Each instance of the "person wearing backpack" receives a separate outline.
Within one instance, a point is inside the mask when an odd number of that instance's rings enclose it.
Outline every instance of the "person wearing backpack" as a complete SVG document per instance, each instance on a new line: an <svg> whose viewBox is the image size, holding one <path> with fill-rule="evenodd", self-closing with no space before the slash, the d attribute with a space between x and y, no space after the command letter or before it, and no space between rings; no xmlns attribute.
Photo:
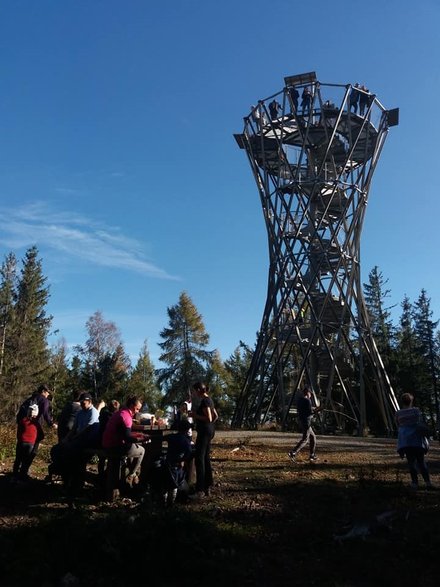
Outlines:
<svg viewBox="0 0 440 587"><path fill-rule="evenodd" d="M29 405L26 416L19 420L17 428L17 435L16 456L13 467L13 476L15 481L27 481L29 477L28 473L34 457L34 446L42 439L43 432L38 421L38 413L39 409L36 403Z"/></svg>
<svg viewBox="0 0 440 587"><path fill-rule="evenodd" d="M29 408L32 404L38 406L38 412L36 419L40 427L41 432L34 445L31 453L29 467L37 454L40 442L44 438L43 423L44 422L51 428L57 429L57 425L53 420L50 402L50 398L52 397L50 389L48 385L42 383L32 395L23 402L17 414L16 420L18 425L23 418L27 417Z"/></svg>

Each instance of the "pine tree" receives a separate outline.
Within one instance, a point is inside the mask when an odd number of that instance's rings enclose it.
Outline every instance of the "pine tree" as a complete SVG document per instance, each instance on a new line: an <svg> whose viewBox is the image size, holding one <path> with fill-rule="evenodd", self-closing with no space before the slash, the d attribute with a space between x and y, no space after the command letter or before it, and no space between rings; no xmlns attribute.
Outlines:
<svg viewBox="0 0 440 587"><path fill-rule="evenodd" d="M72 357L70 362L69 377L69 381L68 386L71 390L74 396L78 392L84 387L83 370L83 366L81 358L78 353L80 352L78 348L76 348L76 353Z"/></svg>
<svg viewBox="0 0 440 587"><path fill-rule="evenodd" d="M168 405L174 403L180 403L187 398L193 384L198 379L203 379L206 375L206 370L211 361L212 353L205 349L209 341L209 336L205 328L202 318L191 299L186 292L182 292L176 305L166 308L169 319L169 326L161 331L160 335L163 340L159 345L163 352L160 359L167 367L158 370L158 382L165 387L164 402Z"/></svg>
<svg viewBox="0 0 440 587"><path fill-rule="evenodd" d="M15 306L17 279L16 273L17 267L17 261L14 253L9 253L5 258L0 271L1 280L0 287L0 390L4 390L3 382L7 379L7 375L10 364L10 354L11 340L14 324Z"/></svg>
<svg viewBox="0 0 440 587"><path fill-rule="evenodd" d="M245 383L247 374L249 370L253 355L252 349L247 345L241 341L229 358L225 362L225 367L227 374L228 393L234 402L237 400Z"/></svg>
<svg viewBox="0 0 440 587"><path fill-rule="evenodd" d="M365 300L370 321L372 333L380 353L386 365L390 365L392 357L392 340L394 334L390 310L395 306L386 306L386 299L390 297L391 290L385 288L389 280L384 278L382 273L375 265L369 274L369 282L363 284Z"/></svg>
<svg viewBox="0 0 440 587"><path fill-rule="evenodd" d="M147 341L144 341L136 364L130 375L128 383L128 391L129 395L135 395L141 397L146 404L150 413L155 413L161 404L162 396L158 385L154 366L150 356Z"/></svg>
<svg viewBox="0 0 440 587"><path fill-rule="evenodd" d="M131 367L130 360L124 349L122 343L119 343L113 353L109 353L105 354L98 364L99 384L97 391L97 396L106 400L115 399L123 403L125 399L125 389L128 378L129 371Z"/></svg>
<svg viewBox="0 0 440 587"><path fill-rule="evenodd" d="M421 402L428 410L432 421L437 422L439 415L438 384L436 367L438 360L438 355L436 354L435 333L439 321L432 321L432 311L430 305L431 300L428 298L426 290L422 289L418 299L414 305L414 321L419 353L424 360L424 381L421 381L421 387L418 389Z"/></svg>
<svg viewBox="0 0 440 587"><path fill-rule="evenodd" d="M54 395L54 400L52 403L53 410L58 412L71 397L70 380L70 374L67 362L67 345L65 339L62 338L50 348L49 367L49 371L47 381Z"/></svg>
<svg viewBox="0 0 440 587"><path fill-rule="evenodd" d="M408 392L413 393L418 386L417 382L420 376L421 369L423 368L423 360L418 351L418 345L414 327L413 312L413 308L409 299L406 295L401 304L402 310L396 335L396 354L397 372L396 376L400 393Z"/></svg>
<svg viewBox="0 0 440 587"><path fill-rule="evenodd" d="M11 384L13 392L13 399L11 407L14 411L25 396L47 377L49 365L49 353L47 343L47 339L53 316L48 316L45 309L49 298L49 288L46 284L47 278L43 275L41 259L39 261L37 247L33 246L27 250L22 266L17 289L17 297L15 307L15 322L12 345L14 361L11 376Z"/></svg>

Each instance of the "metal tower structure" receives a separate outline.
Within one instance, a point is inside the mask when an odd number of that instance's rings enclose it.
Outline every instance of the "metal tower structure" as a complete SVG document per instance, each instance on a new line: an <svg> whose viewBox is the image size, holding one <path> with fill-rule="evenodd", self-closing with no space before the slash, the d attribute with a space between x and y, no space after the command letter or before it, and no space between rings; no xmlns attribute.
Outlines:
<svg viewBox="0 0 440 587"><path fill-rule="evenodd" d="M259 102L244 119L244 131L234 136L240 148L246 151L259 192L267 231L269 248L269 268L267 297L254 355L233 419L233 425L254 427L274 417L286 428L295 411L296 399L304 384L312 385L316 403L324 408L320 415L322 431L341 430L364 434L368 427L380 433L389 433L394 427L394 413L398 405L371 331L361 285L360 258L360 239L372 178L390 126L398 125L398 109L386 110L374 94L359 86L320 83L313 72L284 78L285 86L280 92Z"/></svg>

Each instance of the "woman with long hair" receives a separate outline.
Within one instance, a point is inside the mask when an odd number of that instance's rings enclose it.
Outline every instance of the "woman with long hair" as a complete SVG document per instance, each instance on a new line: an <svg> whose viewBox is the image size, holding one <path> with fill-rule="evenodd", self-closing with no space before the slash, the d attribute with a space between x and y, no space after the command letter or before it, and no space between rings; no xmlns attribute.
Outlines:
<svg viewBox="0 0 440 587"><path fill-rule="evenodd" d="M193 391L194 403L197 407L192 412L197 433L195 445L196 485L195 490L195 496L200 497L207 496L213 483L213 476L210 457L211 442L215 434L215 428L214 424L218 417L213 401L208 395L209 389L207 385L201 382L196 382L193 387Z"/></svg>

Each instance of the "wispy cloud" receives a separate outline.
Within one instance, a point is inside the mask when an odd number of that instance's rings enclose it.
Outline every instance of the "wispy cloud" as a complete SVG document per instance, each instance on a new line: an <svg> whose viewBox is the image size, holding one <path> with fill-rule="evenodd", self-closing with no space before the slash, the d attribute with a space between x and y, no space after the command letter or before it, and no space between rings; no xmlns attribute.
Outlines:
<svg viewBox="0 0 440 587"><path fill-rule="evenodd" d="M162 279L178 279L152 263L146 258L142 243L126 236L116 227L105 226L76 213L68 211L53 210L45 202L36 202L14 208L0 207L0 242L9 247L14 248L29 246L33 244L46 247L62 253L64 258L68 256L75 257L87 262L97 265L127 270Z"/></svg>

